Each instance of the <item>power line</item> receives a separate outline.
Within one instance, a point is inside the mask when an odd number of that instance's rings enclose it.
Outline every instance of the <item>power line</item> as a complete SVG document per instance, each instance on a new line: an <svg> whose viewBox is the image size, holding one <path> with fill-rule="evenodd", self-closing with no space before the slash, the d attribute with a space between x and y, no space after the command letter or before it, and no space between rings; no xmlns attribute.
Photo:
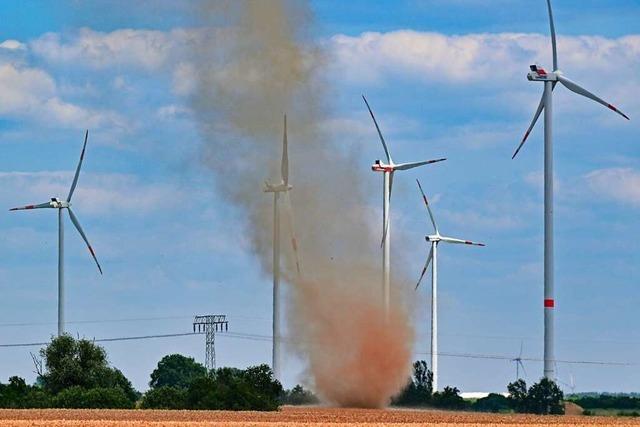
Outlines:
<svg viewBox="0 0 640 427"><path fill-rule="evenodd" d="M477 354L467 353L455 353L439 352L438 355L448 357L450 357L480 359L505 360L512 361L514 356ZM557 363L572 364L603 365L614 366L637 366L637 363L627 362L592 361L582 360L562 360L556 359L553 361ZM542 362L545 359L529 357L521 357L521 361ZM430 355L430 352L418 352L415 354Z"/></svg>
<svg viewBox="0 0 640 427"><path fill-rule="evenodd" d="M161 334L93 339L90 341L99 342L107 342L128 341L189 336L197 336L192 332L184 333ZM499 355L468 353L438 352L439 355L445 357L511 361L514 357L510 355ZM557 359L553 362L565 364L576 364L625 367L638 366L638 363L628 362L595 361L583 360L565 360ZM264 335L248 333L230 332L219 332L220 337L226 337L254 341L271 342L272 337L269 335ZM0 348L32 347L48 345L51 342L33 342L31 343L22 343L0 344ZM537 362L544 362L542 358L522 357L522 361ZM427 352L417 352L414 354L425 355L431 355ZM288 339L284 340L293 343L298 341Z"/></svg>
<svg viewBox="0 0 640 427"><path fill-rule="evenodd" d="M186 315L184 316L173 316L151 317L124 318L108 319L97 319L68 321L64 324L93 324L108 323L131 322L148 321L167 320L188 319L192 319L193 315ZM42 326L58 324L55 322L15 322L13 323L0 323L0 328L9 327ZM264 317L248 316L228 315L228 319L243 320L257 320L262 321L268 319Z"/></svg>
<svg viewBox="0 0 640 427"><path fill-rule="evenodd" d="M188 332L184 333L162 334L122 337L93 339L85 338L88 340L95 342L105 342L126 341L141 340L159 338L166 338L186 336L195 335L199 335L192 332ZM50 344L50 342L33 342L31 343L20 343L4 344L0 344L0 348L26 347L41 346Z"/></svg>

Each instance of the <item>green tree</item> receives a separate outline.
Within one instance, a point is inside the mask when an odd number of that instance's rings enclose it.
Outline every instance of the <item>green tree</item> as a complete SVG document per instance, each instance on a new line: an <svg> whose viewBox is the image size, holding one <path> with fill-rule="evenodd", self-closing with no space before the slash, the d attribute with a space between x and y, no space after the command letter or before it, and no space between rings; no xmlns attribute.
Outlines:
<svg viewBox="0 0 640 427"><path fill-rule="evenodd" d="M86 398L96 402L101 402L102 396L108 395L118 402L119 396L123 395L131 405L136 401L139 395L134 389L128 379L117 369L109 366L105 350L91 341L84 339L75 339L67 334L52 339L51 343L39 351L43 360L45 369L40 375L38 380L45 391L55 396L64 391L73 387L78 387L84 390L99 389L117 389L121 391L107 392L103 390L94 392ZM79 392L75 391L70 399L79 396ZM119 402L117 407L124 407Z"/></svg>
<svg viewBox="0 0 640 427"><path fill-rule="evenodd" d="M476 411L483 412L488 412L499 413L510 412L512 408L510 400L506 397L500 394L491 393L487 396L479 399L475 401L472 405L472 409Z"/></svg>
<svg viewBox="0 0 640 427"><path fill-rule="evenodd" d="M290 405L308 405L315 404L319 403L319 400L312 391L305 389L300 385L296 385L293 389L284 391L283 395L281 400L283 404Z"/></svg>
<svg viewBox="0 0 640 427"><path fill-rule="evenodd" d="M151 374L151 380L149 384L151 388L155 388L168 386L186 389L194 379L207 375L207 371L204 366L196 362L193 358L184 356L179 354L171 354L163 357L158 363L157 367Z"/></svg>
<svg viewBox="0 0 640 427"><path fill-rule="evenodd" d="M433 389L432 385L433 377L432 373L428 368L425 360L415 361L413 365L413 373L407 385L398 396L395 397L392 401L393 405L406 406L421 406L428 405L431 401Z"/></svg>
<svg viewBox="0 0 640 427"><path fill-rule="evenodd" d="M520 413L524 413L528 411L528 395L526 383L523 379L519 379L512 383L508 384L507 389L509 393L508 398L510 402L511 406L515 411Z"/></svg>
<svg viewBox="0 0 640 427"><path fill-rule="evenodd" d="M563 401L564 397L563 393L553 381L543 377L539 382L534 384L527 390L525 381L521 379L508 385L509 399L513 408L516 412L542 414L542 415L551 414L564 414L564 408Z"/></svg>
<svg viewBox="0 0 640 427"><path fill-rule="evenodd" d="M41 408L50 406L50 395L39 387L27 385L24 379L14 376L9 379L8 384L0 384L0 407L7 408Z"/></svg>
<svg viewBox="0 0 640 427"><path fill-rule="evenodd" d="M261 365L243 370L232 368L221 368L214 371L212 375L196 378L190 385L187 391L186 404L188 409L214 409L237 410L255 410L264 411L277 410L279 403L279 399L283 391L281 384L273 378L272 371L268 365Z"/></svg>
<svg viewBox="0 0 640 427"><path fill-rule="evenodd" d="M144 395L141 405L142 409L185 409L187 406L186 402L187 394L187 390L181 388L169 386L162 386L148 390Z"/></svg>
<svg viewBox="0 0 640 427"><path fill-rule="evenodd" d="M441 408L450 409L463 409L466 405L466 403L459 393L460 393L459 388L447 386L443 390L442 392L438 392L434 393L433 398L433 402L434 406Z"/></svg>
<svg viewBox="0 0 640 427"><path fill-rule="evenodd" d="M99 409L132 409L135 403L129 399L121 388L117 387L96 387L88 389L78 386L73 386L63 390L53 398L53 406L58 408Z"/></svg>
<svg viewBox="0 0 640 427"><path fill-rule="evenodd" d="M542 378L539 383L533 384L528 391L528 402L529 412L537 414L558 414L556 415L564 414L564 407L563 402L564 396L562 392L555 382L546 378Z"/></svg>

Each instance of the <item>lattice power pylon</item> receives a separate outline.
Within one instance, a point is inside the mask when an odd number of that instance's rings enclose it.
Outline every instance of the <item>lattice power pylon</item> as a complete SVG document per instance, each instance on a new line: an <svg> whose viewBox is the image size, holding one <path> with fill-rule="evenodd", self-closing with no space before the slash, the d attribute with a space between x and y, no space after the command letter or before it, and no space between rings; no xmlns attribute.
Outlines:
<svg viewBox="0 0 640 427"><path fill-rule="evenodd" d="M193 328L194 333L205 334L206 351L205 352L205 367L210 370L216 368L215 343L215 333L229 330L228 329L228 322L226 319L226 315L203 315L194 317Z"/></svg>

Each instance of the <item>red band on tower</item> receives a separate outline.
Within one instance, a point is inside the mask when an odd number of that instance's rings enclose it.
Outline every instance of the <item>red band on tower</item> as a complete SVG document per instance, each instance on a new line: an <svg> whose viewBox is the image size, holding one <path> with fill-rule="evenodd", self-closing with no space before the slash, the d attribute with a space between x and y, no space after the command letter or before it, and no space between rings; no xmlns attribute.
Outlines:
<svg viewBox="0 0 640 427"><path fill-rule="evenodd" d="M544 307L547 308L554 308L555 304L554 299L545 299L544 302Z"/></svg>

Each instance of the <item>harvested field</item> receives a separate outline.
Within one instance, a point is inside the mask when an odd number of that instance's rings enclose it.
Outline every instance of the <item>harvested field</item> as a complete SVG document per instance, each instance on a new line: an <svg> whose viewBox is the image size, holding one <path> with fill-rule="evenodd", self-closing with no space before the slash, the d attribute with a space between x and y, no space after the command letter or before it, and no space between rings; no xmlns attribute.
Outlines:
<svg viewBox="0 0 640 427"><path fill-rule="evenodd" d="M525 415L506 415L453 412L391 409L381 410L350 409L312 407L303 408L295 407L284 407L281 411L269 413L218 411L168 411L136 410L0 410L0 426L93 426L97 427L148 426L303 426L315 425L356 426L388 425L393 426L418 425L487 426L494 425L507 426L540 425L572 426L577 425L640 425L640 420L629 418L570 416L558 416L544 417Z"/></svg>

